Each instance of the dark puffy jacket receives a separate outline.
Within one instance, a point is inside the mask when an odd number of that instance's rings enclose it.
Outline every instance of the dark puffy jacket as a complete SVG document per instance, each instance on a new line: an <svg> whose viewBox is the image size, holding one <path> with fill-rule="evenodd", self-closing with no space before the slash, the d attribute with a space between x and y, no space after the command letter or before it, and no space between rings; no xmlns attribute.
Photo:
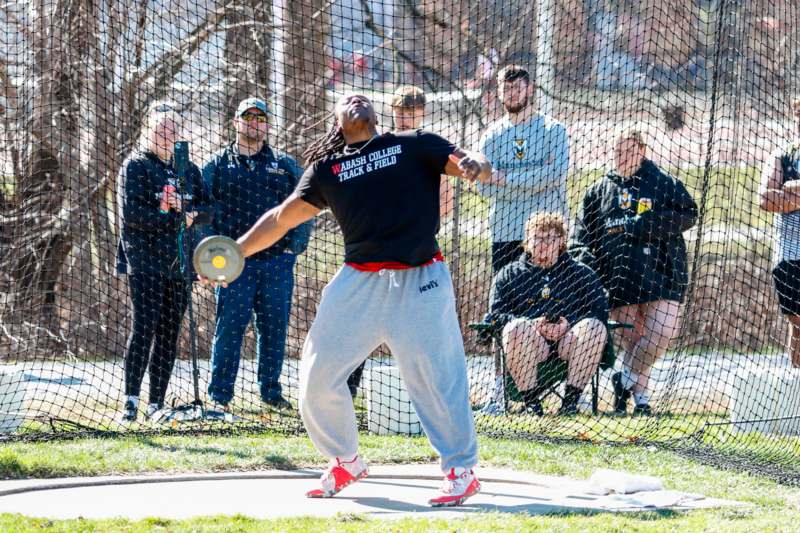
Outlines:
<svg viewBox="0 0 800 533"><path fill-rule="evenodd" d="M210 231L237 239L251 228L265 212L283 202L293 191L303 171L292 158L281 154L276 155L266 143L258 153L248 157L240 154L233 143L218 154L203 168L203 177L210 189L215 202L215 216ZM307 247L314 221L309 221L288 232L284 237L271 247L254 255L253 260L288 253L301 254Z"/></svg>
<svg viewBox="0 0 800 533"><path fill-rule="evenodd" d="M123 164L118 177L117 202L121 227L121 237L118 248L117 269L119 273L162 274L176 279L182 276L179 248L179 235L182 231L183 214L171 210L165 213L159 211L164 185L171 184L182 194L183 212L197 211L198 215L189 231L183 237L185 259L189 269L188 275L192 276L189 242L191 233L197 231L197 226L208 223L211 217L211 199L198 167L192 163L188 164L185 189L181 192L181 186L172 163L167 164L150 151L136 151Z"/></svg>
<svg viewBox="0 0 800 533"><path fill-rule="evenodd" d="M626 178L612 172L595 182L585 194L576 222L570 249L575 258L593 268L598 274L607 290L612 308L662 299L682 300L688 280L688 271L686 247L682 234L696 223L698 213L696 204L682 183L662 171L652 161L646 160L633 176Z"/></svg>
<svg viewBox="0 0 800 533"><path fill-rule="evenodd" d="M485 320L500 329L513 319L521 317L533 319L551 314L563 317L572 325L585 318L595 318L604 323L608 320L608 308L607 299L599 278L589 267L576 261L567 253L561 255L555 265L549 268L538 267L530 262L528 254L524 253L516 260L502 268L494 278L490 298L490 311Z"/></svg>

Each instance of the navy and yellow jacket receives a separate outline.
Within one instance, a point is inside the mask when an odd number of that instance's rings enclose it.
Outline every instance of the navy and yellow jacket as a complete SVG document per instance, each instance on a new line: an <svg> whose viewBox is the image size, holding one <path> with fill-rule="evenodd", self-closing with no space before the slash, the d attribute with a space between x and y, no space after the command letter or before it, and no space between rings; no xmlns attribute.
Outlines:
<svg viewBox="0 0 800 533"><path fill-rule="evenodd" d="M281 154L275 154L266 143L258 153L248 157L239 154L234 142L215 156L203 169L203 178L210 189L215 202L215 215L211 230L215 233L237 239L251 228L266 211L282 203L294 190L304 170L292 158ZM271 247L254 255L251 259L263 259L288 252L298 254L307 248L313 222L309 221L288 232L284 237Z"/></svg>
<svg viewBox="0 0 800 533"><path fill-rule="evenodd" d="M184 215L173 210L163 213L159 211L164 185L171 184L182 194L183 212L197 211L192 230L197 226L208 223L211 217L212 205L210 196L197 166L190 162L187 168L185 190L182 191L172 162L166 163L150 151L136 151L123 164L118 177L117 190L117 203L121 228L121 238L118 246L117 269L119 273L141 273L151 275L161 274L174 278L182 278L178 241ZM191 257L186 263L191 269Z"/></svg>
<svg viewBox="0 0 800 533"><path fill-rule="evenodd" d="M608 305L606 296L599 278L592 269L576 261L566 252L561 255L552 267L544 268L533 265L526 251L517 259L500 270L493 280L490 298L490 311L484 320L500 329L513 319L522 317L533 319L551 314L566 318L570 325L586 318L595 318L606 324L608 317Z"/></svg>
<svg viewBox="0 0 800 533"><path fill-rule="evenodd" d="M698 214L697 205L681 182L660 170L653 162L646 159L633 176L624 177L612 172L595 182L585 194L575 224L575 230L569 247L574 257L595 270L608 290L612 301L622 304L648 302L648 295L658 298L681 299L688 280L687 252L682 233L695 225ZM633 294L636 290L643 294Z"/></svg>

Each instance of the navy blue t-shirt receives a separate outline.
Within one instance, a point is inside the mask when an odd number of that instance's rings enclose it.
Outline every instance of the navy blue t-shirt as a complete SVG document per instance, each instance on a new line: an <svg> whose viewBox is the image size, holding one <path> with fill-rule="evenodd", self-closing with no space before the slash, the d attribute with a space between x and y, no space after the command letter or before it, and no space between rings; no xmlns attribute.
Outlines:
<svg viewBox="0 0 800 533"><path fill-rule="evenodd" d="M348 146L341 152L317 161L307 168L295 191L299 198L321 209L329 208L341 227L345 244L345 261L349 263L398 262L414 267L430 261L439 250L435 237L439 227L439 199L440 177L455 146L445 139L435 134L418 130L399 133L385 133L370 140Z"/></svg>

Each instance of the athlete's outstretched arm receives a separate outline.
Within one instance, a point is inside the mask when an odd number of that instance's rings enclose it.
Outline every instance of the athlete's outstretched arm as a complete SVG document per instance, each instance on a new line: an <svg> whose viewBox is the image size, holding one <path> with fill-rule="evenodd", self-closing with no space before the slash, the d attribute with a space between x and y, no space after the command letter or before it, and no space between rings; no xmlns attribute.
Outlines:
<svg viewBox="0 0 800 533"><path fill-rule="evenodd" d="M460 177L470 181L478 181L482 183L490 183L492 178L492 166L489 160L482 153L473 151L466 151L460 148L457 148L449 158L445 168L445 174Z"/></svg>
<svg viewBox="0 0 800 533"><path fill-rule="evenodd" d="M248 257L271 246L281 239L288 231L316 216L322 210L292 194L281 204L269 210L256 222L254 226L237 240L245 257Z"/></svg>
<svg viewBox="0 0 800 533"><path fill-rule="evenodd" d="M778 213L787 213L800 209L800 190L797 188L800 180L783 183L783 174L779 156L773 156L767 161L762 170L762 177L759 191L760 207L766 211Z"/></svg>

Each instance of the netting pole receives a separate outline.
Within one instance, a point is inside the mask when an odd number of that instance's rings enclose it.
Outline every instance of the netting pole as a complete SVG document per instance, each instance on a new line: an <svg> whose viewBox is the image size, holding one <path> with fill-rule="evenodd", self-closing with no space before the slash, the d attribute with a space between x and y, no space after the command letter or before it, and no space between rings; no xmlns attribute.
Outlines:
<svg viewBox="0 0 800 533"><path fill-rule="evenodd" d="M460 201L462 194L462 181L457 178L453 198L454 206L453 204L451 235L452 245L451 260L455 302L460 303L460 288L458 280L460 279L460 234L459 230L460 220ZM462 97L463 104L460 108L460 131L459 146L466 146L466 132L468 119L467 94ZM462 309L461 305L457 305L457 309Z"/></svg>
<svg viewBox="0 0 800 533"><path fill-rule="evenodd" d="M707 212L707 204L711 174L713 170L713 154L716 132L720 84L720 66L722 42L721 41L723 33L722 29L724 16L725 0L720 0L717 6L717 12L716 37L710 99L709 126L701 187L699 198L700 203L698 207L697 236L694 247L691 272L686 293L687 303L684 316L689 316L693 301L693 294L696 286L695 279L699 267L704 226Z"/></svg>
<svg viewBox="0 0 800 533"><path fill-rule="evenodd" d="M199 374L196 339L196 327L193 310L193 291L192 274L190 266L191 256L191 240L190 236L191 228L186 228L185 217L182 217L181 228L181 240L179 244L183 258L181 266L185 281L187 285L186 290L188 294L187 311L189 323L190 351L191 355L194 399L193 405L197 410L203 406L200 399L199 380ZM188 141L177 141L174 147L175 167L181 196L186 194L187 184L187 173L189 158Z"/></svg>
<svg viewBox="0 0 800 533"><path fill-rule="evenodd" d="M552 97L555 78L553 46L555 34L554 0L539 0L538 5L538 11L537 15L538 27L536 78L536 83L539 89L539 109L542 114L552 115L553 110Z"/></svg>
<svg viewBox="0 0 800 533"><path fill-rule="evenodd" d="M686 304L683 310L683 317L690 317L694 310L695 300L693 296L697 285L697 277L700 269L702 250L703 233L708 212L708 199L710 188L710 180L713 166L715 138L717 134L717 116L719 112L721 86L721 66L723 42L726 0L720 0L717 4L714 51L714 57L710 93L709 127L704 158L704 166L700 190L696 231L696 235L686 291ZM677 370L680 366L676 364L668 376L664 389L664 398L669 399L677 390ZM680 361L681 351L676 354L676 363ZM738 103L738 94L739 86L735 97ZM737 68L737 80L740 73Z"/></svg>
<svg viewBox="0 0 800 533"><path fill-rule="evenodd" d="M276 131L284 131L286 108L284 101L286 90L286 43L288 39L288 33L285 22L285 0L272 0L272 6L273 32L272 55L273 74L270 79L273 104L270 110L274 118L274 124Z"/></svg>

